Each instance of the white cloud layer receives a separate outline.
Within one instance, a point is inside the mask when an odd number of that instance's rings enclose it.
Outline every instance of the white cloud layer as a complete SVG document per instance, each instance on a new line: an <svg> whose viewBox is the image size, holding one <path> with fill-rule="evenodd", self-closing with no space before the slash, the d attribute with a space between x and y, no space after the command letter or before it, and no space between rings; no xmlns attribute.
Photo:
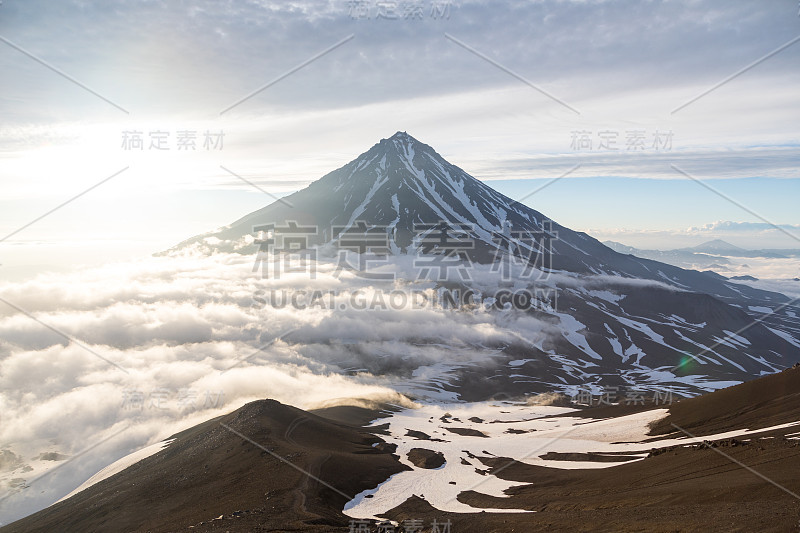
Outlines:
<svg viewBox="0 0 800 533"><path fill-rule="evenodd" d="M0 521L7 522L54 502L110 462L146 444L157 442L177 431L260 398L271 398L306 409L341 397L402 401L391 385L427 379L426 366L488 360L486 348L525 339L535 343L548 335L548 326L529 316L485 312L453 312L431 307L412 309L410 300L406 305L381 310L263 307L254 298L258 291L342 290L346 301L370 302L377 290L404 289L400 282L377 283L350 275L334 276L334 262L319 262L316 280L305 274L283 274L280 279L261 279L253 271L253 256L217 254L205 258L186 254L110 265L74 273L42 275L26 282L0 284L0 297L32 315L58 333L0 301L0 448L21 457L21 463L0 472L1 494L12 488L13 480L24 479L33 486L0 502ZM36 481L36 477L62 463L36 459L42 452L57 452L72 457L101 442L95 449ZM489 292L498 285L486 267L473 269L473 285ZM400 258L388 269L408 274L411 258ZM431 282L419 282L414 289L431 298L435 296ZM578 283L567 276L558 282ZM63 334L81 342L69 342Z"/></svg>

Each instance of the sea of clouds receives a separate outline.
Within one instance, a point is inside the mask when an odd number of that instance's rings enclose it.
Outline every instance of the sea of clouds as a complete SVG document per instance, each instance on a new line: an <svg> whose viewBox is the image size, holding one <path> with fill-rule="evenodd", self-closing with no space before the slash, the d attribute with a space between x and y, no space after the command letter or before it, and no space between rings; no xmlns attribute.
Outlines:
<svg viewBox="0 0 800 533"><path fill-rule="evenodd" d="M362 399L409 404L397 391L423 396L451 365L479 362L487 366L498 347L516 343L541 346L546 339L562 335L555 325L508 306L498 310L491 297L500 290L515 291L532 285L516 275L504 281L487 264L469 267L469 286L483 296L464 308L446 309L436 304L442 283L416 278L412 256L395 256L375 270L390 275L388 280L368 279L353 271L337 269L337 257L322 257L305 271L265 275L252 254L179 252L75 272L44 274L23 282L0 284L0 522L7 523L54 503L108 464L144 446L158 442L183 429L231 411L253 400L270 398L305 409ZM563 273L532 275L538 287L602 289L622 285L664 285L657 282L598 276L580 278ZM416 294L416 298L386 298L387 294ZM291 295L303 294L298 306L291 304ZM326 296L312 302L314 293Z"/></svg>
<svg viewBox="0 0 800 533"><path fill-rule="evenodd" d="M364 398L399 403L405 401L391 386L399 379L424 379L433 365L486 359L486 347L517 342L522 334L532 342L552 333L551 327L523 313L496 313L487 305L476 305L468 312L414 304L414 300L375 307L375 295L411 290L433 301L437 298L434 281L408 282L411 258L399 258L381 269L396 274L397 280L375 282L349 271L337 272L335 260L318 261L312 277L308 271L264 278L255 268L253 255L184 253L149 258L64 274L44 274L23 282L0 284L0 499L0 522L6 523L53 503L112 461L176 432L257 399L270 398L305 409L347 398ZM263 296L272 292L335 294L344 305L265 306ZM484 267L471 268L471 285L489 293L497 287L497 276ZM53 462L41 454L56 453L69 459Z"/></svg>

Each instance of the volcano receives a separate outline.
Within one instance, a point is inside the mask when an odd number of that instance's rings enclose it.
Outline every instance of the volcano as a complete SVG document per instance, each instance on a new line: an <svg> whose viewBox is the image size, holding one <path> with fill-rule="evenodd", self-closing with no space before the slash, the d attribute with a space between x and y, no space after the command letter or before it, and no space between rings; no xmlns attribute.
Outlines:
<svg viewBox="0 0 800 533"><path fill-rule="evenodd" d="M340 168L311 183L308 187L247 215L225 227L184 241L166 254L186 251L255 253L260 247L253 242L263 229L306 228L302 247L343 246L350 231L382 237L384 251L398 256L431 252L437 247L419 244L445 226L468 242L458 257L479 264L493 264L515 240L518 250L533 252L536 258L548 257L535 265L549 276L548 286L557 290L558 305L528 311L557 331L555 337L535 346L524 343L489 347L502 355L456 369L448 386L463 399L479 400L497 393L518 394L588 385L605 386L668 386L678 394L691 395L712 390L787 368L800 359L800 327L795 317L800 310L786 295L757 289L705 272L683 269L660 262L617 252L588 235L566 228L539 212L498 192L445 159L432 148L404 132L397 132Z"/></svg>

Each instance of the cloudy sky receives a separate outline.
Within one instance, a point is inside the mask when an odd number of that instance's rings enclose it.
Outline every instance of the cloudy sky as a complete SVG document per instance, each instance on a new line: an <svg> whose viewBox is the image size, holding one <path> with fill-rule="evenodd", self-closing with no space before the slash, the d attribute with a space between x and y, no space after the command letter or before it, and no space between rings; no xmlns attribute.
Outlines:
<svg viewBox="0 0 800 533"><path fill-rule="evenodd" d="M477 1L377 1L207 2L5 0L0 6L0 159L0 240L0 273L12 280L37 270L137 256L161 250L190 236L225 224L273 200L221 168L242 175L276 196L293 192L402 129L437 149L447 159L510 196L520 198L578 165L569 175L524 201L566 226L640 247L679 247L721 236L741 246L799 247L800 243L767 225L778 224L800 236L800 215L795 204L800 191L800 92L800 19L796 0L742 1L534 1L509 3ZM102 181L90 192L19 232L29 222ZM195 132L195 150L178 148L186 132ZM129 142L139 131L143 149ZM691 179L708 180L716 193Z"/></svg>

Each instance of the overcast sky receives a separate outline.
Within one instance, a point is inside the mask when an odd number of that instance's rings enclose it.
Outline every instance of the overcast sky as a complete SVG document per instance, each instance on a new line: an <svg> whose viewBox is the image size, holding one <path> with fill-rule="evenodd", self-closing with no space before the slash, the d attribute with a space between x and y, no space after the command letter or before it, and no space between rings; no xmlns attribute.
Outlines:
<svg viewBox="0 0 800 533"><path fill-rule="evenodd" d="M580 163L582 167L525 202L569 227L639 246L678 246L722 236L709 230L720 222L781 224L800 236L800 165L800 41L797 0L733 1L538 1L506 3L477 1L315 2L166 2L5 0L0 6L0 159L0 232L4 236L79 193L124 169L119 175L0 244L0 272L42 264L100 260L157 251L190 236L227 223L273 200L222 170L222 165L278 195L297 190L401 129L432 146L447 159L512 197L521 197ZM782 232L727 234L735 244L746 246L800 247ZM180 131L196 131L196 150L177 150ZM143 151L123 146L125 134L142 131ZM168 132L164 150L149 149L155 131ZM224 134L222 146L203 147L206 132ZM709 179L719 196L681 174L673 165L697 179Z"/></svg>

